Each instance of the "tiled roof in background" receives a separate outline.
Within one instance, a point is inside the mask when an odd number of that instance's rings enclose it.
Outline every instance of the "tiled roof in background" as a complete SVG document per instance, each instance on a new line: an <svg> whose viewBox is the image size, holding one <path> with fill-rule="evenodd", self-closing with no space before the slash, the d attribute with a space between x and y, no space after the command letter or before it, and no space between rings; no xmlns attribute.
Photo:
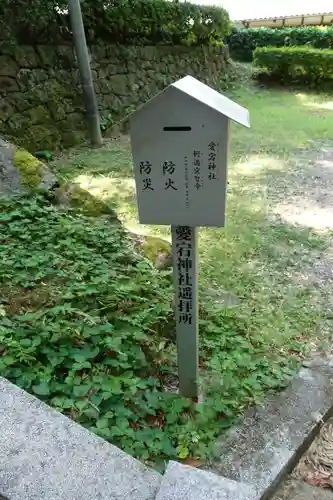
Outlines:
<svg viewBox="0 0 333 500"><path fill-rule="evenodd" d="M214 5L224 7L229 13L232 20L256 19L260 19L276 17L288 17L300 15L308 15L315 11L315 15L333 11L333 0L316 0L315 2L308 0L250 0L180 0L205 5Z"/></svg>
<svg viewBox="0 0 333 500"><path fill-rule="evenodd" d="M333 11L329 11L331 12L302 13L292 14L281 14L273 16L263 17L243 18L236 21L234 22L240 22L246 19L247 21L262 20L270 20L283 18L298 17L308 17L327 16L332 15L333 17ZM332 3L332 8L333 6L333 1Z"/></svg>

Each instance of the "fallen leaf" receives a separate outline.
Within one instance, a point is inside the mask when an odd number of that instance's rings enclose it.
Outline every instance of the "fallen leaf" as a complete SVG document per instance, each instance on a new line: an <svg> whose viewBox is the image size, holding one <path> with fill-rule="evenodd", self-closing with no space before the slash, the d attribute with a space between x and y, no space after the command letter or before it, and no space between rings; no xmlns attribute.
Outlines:
<svg viewBox="0 0 333 500"><path fill-rule="evenodd" d="M194 457L188 457L180 461L185 465L186 465L194 467L198 467L202 466L202 463L198 458Z"/></svg>

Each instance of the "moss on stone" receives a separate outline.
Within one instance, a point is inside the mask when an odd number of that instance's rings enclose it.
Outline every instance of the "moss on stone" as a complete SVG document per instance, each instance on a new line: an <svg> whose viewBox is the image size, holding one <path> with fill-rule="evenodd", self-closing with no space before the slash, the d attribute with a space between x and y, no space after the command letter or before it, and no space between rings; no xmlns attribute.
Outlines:
<svg viewBox="0 0 333 500"><path fill-rule="evenodd" d="M80 210L83 214L94 217L105 215L109 215L116 217L115 213L109 205L101 200L98 199L77 184L63 183L56 191L56 197L59 203Z"/></svg>
<svg viewBox="0 0 333 500"><path fill-rule="evenodd" d="M88 191L83 189L77 185L73 185L69 192L69 196L72 206L82 209L85 214L93 216L110 215L111 209L107 204L91 195Z"/></svg>
<svg viewBox="0 0 333 500"><path fill-rule="evenodd" d="M172 257L171 246L169 242L161 238L152 236L144 236L143 241L139 244L146 258L152 262L156 267L161 268L166 268L171 266L172 261Z"/></svg>
<svg viewBox="0 0 333 500"><path fill-rule="evenodd" d="M20 174L20 178L21 184L26 186L32 189L36 189L40 184L42 180L42 172L43 164L35 157L27 151L23 149L17 149L14 154L14 165L18 170Z"/></svg>

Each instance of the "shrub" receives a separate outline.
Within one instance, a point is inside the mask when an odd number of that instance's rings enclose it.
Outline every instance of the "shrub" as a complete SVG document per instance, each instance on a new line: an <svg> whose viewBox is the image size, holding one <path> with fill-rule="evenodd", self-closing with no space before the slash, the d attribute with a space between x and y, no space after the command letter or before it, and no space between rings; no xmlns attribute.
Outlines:
<svg viewBox="0 0 333 500"><path fill-rule="evenodd" d="M220 43L230 33L230 23L227 11L217 7L200 6L189 3L180 3L176 0L111 0L107 2L103 0L85 0L82 4L82 11L88 42L103 41L127 45L134 44L184 44L188 45ZM67 0L35 0L31 2L27 0L0 0L0 29L1 37L7 39L13 39L21 43L52 43L64 41L71 39L67 10Z"/></svg>
<svg viewBox="0 0 333 500"><path fill-rule="evenodd" d="M317 49L306 46L301 47L266 47L254 49L254 64L270 74L269 75L273 78L280 81L300 81L316 85L319 85L322 81L333 79L333 50L325 49Z"/></svg>
<svg viewBox="0 0 333 500"><path fill-rule="evenodd" d="M227 39L231 55L236 59L244 61L252 61L253 52L257 47L274 46L278 47L289 46L298 46L309 45L315 48L333 48L333 25L326 27L307 27L285 28L259 28L239 29L233 28L231 35Z"/></svg>

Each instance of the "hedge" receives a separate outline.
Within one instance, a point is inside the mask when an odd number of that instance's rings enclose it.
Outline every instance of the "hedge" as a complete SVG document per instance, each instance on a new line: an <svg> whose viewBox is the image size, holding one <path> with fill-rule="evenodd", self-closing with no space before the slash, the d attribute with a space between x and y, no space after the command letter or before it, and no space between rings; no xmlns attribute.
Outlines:
<svg viewBox="0 0 333 500"><path fill-rule="evenodd" d="M104 41L126 45L137 44L151 45L160 44L168 44L204 45L221 43L230 32L230 25L229 16L225 8L201 6L190 3L181 3L177 0L81 0L82 11L88 42ZM67 0L0 0L0 39L13 40L19 43L37 44L52 44L66 41L71 39L67 9Z"/></svg>
<svg viewBox="0 0 333 500"><path fill-rule="evenodd" d="M309 45L316 48L325 49L333 48L333 25L326 27L306 27L284 28L259 28L239 29L233 28L231 35L226 39L229 46L231 56L236 59L244 61L252 61L253 50L257 47L274 46L278 47L289 46L298 46Z"/></svg>
<svg viewBox="0 0 333 500"><path fill-rule="evenodd" d="M318 85L325 81L333 79L333 50L327 49L317 49L306 46L301 46L297 47L266 47L254 49L254 64L259 67L265 72L268 72L269 76L276 80L284 82L297 81Z"/></svg>

